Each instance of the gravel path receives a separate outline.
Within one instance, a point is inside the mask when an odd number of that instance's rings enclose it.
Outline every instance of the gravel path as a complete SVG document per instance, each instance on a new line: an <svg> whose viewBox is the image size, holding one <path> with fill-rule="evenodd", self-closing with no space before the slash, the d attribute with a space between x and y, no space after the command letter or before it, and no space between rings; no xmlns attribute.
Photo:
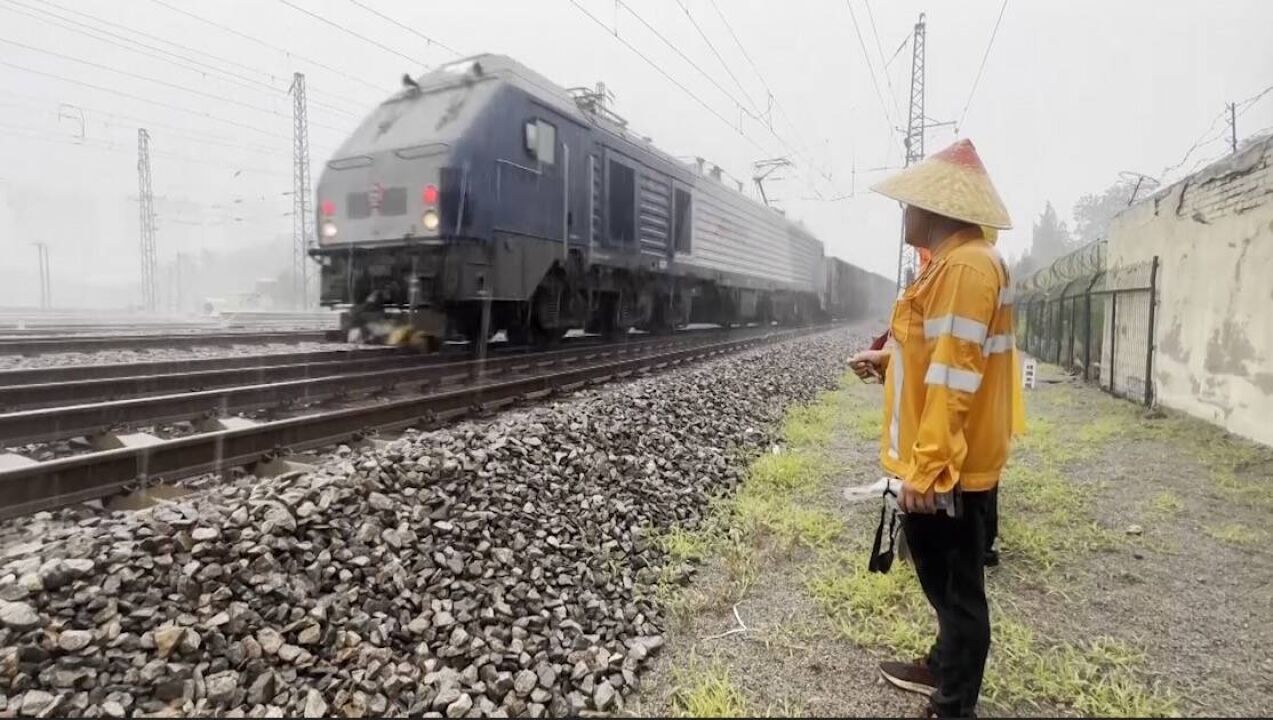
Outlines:
<svg viewBox="0 0 1273 720"><path fill-rule="evenodd" d="M165 349L161 348L130 350L105 350L88 353L48 353L30 356L0 354L0 370L81 365L146 362L176 360L191 360L209 358L280 354L349 349L348 343L316 342L251 344Z"/></svg>
<svg viewBox="0 0 1273 720"><path fill-rule="evenodd" d="M579 395L565 400L429 433L409 433L379 449L344 450L314 472L233 485L136 514L84 519L63 542L43 551L29 548L0 568L0 714L90 715L183 714L239 716L424 714L436 716L539 715L619 710L633 691L650 656L662 647L664 619L654 596L665 555L653 537L671 527L697 525L711 496L735 486L747 459L766 446L784 408L833 383L849 334L837 331Z"/></svg>

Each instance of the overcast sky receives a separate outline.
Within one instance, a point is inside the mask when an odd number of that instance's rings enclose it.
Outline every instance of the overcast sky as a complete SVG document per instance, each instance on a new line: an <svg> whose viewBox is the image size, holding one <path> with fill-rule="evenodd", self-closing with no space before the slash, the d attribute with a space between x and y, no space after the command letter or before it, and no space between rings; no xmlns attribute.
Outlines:
<svg viewBox="0 0 1273 720"><path fill-rule="evenodd" d="M901 164L900 136L891 126L904 125L911 62L909 45L895 56L921 11L927 13L927 115L937 123L963 119L959 135L974 140L1017 225L1001 241L1010 256L1028 246L1031 221L1050 200L1065 217L1080 194L1102 190L1126 170L1159 176L1198 140L1222 136L1224 104L1253 97L1273 84L1273 4L1262 0L1182 1L1010 0L965 116L963 112L1001 7L1001 0L922 2L895 0L575 0L435 2L398 0L0 0L0 304L31 303L37 296L33 240L49 242L56 287L129 285L138 275L136 144L139 125L151 131L161 265L204 248L267 245L288 258L291 228L291 74L303 70L308 81L314 180L344 135L409 72L415 74L465 53L504 52L566 87L606 81L631 126L674 155L703 156L737 178L749 178L754 160L786 154L798 167L768 187L792 217L805 221L837 256L890 276L896 263L897 206L865 190L881 167ZM1238 117L1239 137L1273 126L1273 92ZM926 144L932 152L956 139L952 126L930 129ZM1226 143L1218 139L1195 152L1174 179L1200 158L1222 154ZM649 28L653 27L711 78L704 77ZM746 116L769 113L774 131ZM372 11L437 40L435 45ZM700 99L675 86L656 65Z"/></svg>

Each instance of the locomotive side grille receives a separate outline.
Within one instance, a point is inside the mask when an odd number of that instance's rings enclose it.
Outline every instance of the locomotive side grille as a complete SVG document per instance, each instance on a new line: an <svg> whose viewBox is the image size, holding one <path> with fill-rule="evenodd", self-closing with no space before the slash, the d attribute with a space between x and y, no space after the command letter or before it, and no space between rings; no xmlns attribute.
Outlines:
<svg viewBox="0 0 1273 720"><path fill-rule="evenodd" d="M355 192L353 193L348 193L346 198L347 216L351 219L364 219L370 217L371 213L371 206L369 194L365 192Z"/></svg>

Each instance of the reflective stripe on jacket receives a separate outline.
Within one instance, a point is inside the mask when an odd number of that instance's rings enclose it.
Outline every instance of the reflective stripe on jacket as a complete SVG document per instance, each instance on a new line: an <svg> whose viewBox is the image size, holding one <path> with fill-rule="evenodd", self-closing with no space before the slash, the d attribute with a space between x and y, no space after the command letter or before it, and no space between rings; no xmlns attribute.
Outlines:
<svg viewBox="0 0 1273 720"><path fill-rule="evenodd" d="M947 492L957 484L968 492L993 489L1007 460L1013 426L1015 345L1013 332L1012 293L1006 269L996 250L983 238L979 229L969 229L951 236L935 249L932 261L895 304L891 325L890 354L886 372L884 425L880 456L885 469L918 491Z"/></svg>

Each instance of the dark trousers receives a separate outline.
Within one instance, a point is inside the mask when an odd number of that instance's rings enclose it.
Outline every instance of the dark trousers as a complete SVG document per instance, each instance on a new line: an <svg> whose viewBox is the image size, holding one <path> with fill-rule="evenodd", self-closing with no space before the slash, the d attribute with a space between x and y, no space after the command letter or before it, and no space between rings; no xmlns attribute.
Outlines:
<svg viewBox="0 0 1273 720"><path fill-rule="evenodd" d="M985 592L984 569L988 513L993 499L988 492L964 492L959 517L952 518L943 513L930 515L910 514L905 519L906 539L917 574L927 599L936 612L939 627L937 640L929 657L929 663L938 681L938 687L931 697L932 708L942 717L970 717L974 714L981 686L991 638L988 606Z"/></svg>
<svg viewBox="0 0 1273 720"><path fill-rule="evenodd" d="M989 502L987 503L986 522L986 530L985 549L987 553L992 551L997 538L999 521L998 504L998 494L999 488L997 484L989 493Z"/></svg>

